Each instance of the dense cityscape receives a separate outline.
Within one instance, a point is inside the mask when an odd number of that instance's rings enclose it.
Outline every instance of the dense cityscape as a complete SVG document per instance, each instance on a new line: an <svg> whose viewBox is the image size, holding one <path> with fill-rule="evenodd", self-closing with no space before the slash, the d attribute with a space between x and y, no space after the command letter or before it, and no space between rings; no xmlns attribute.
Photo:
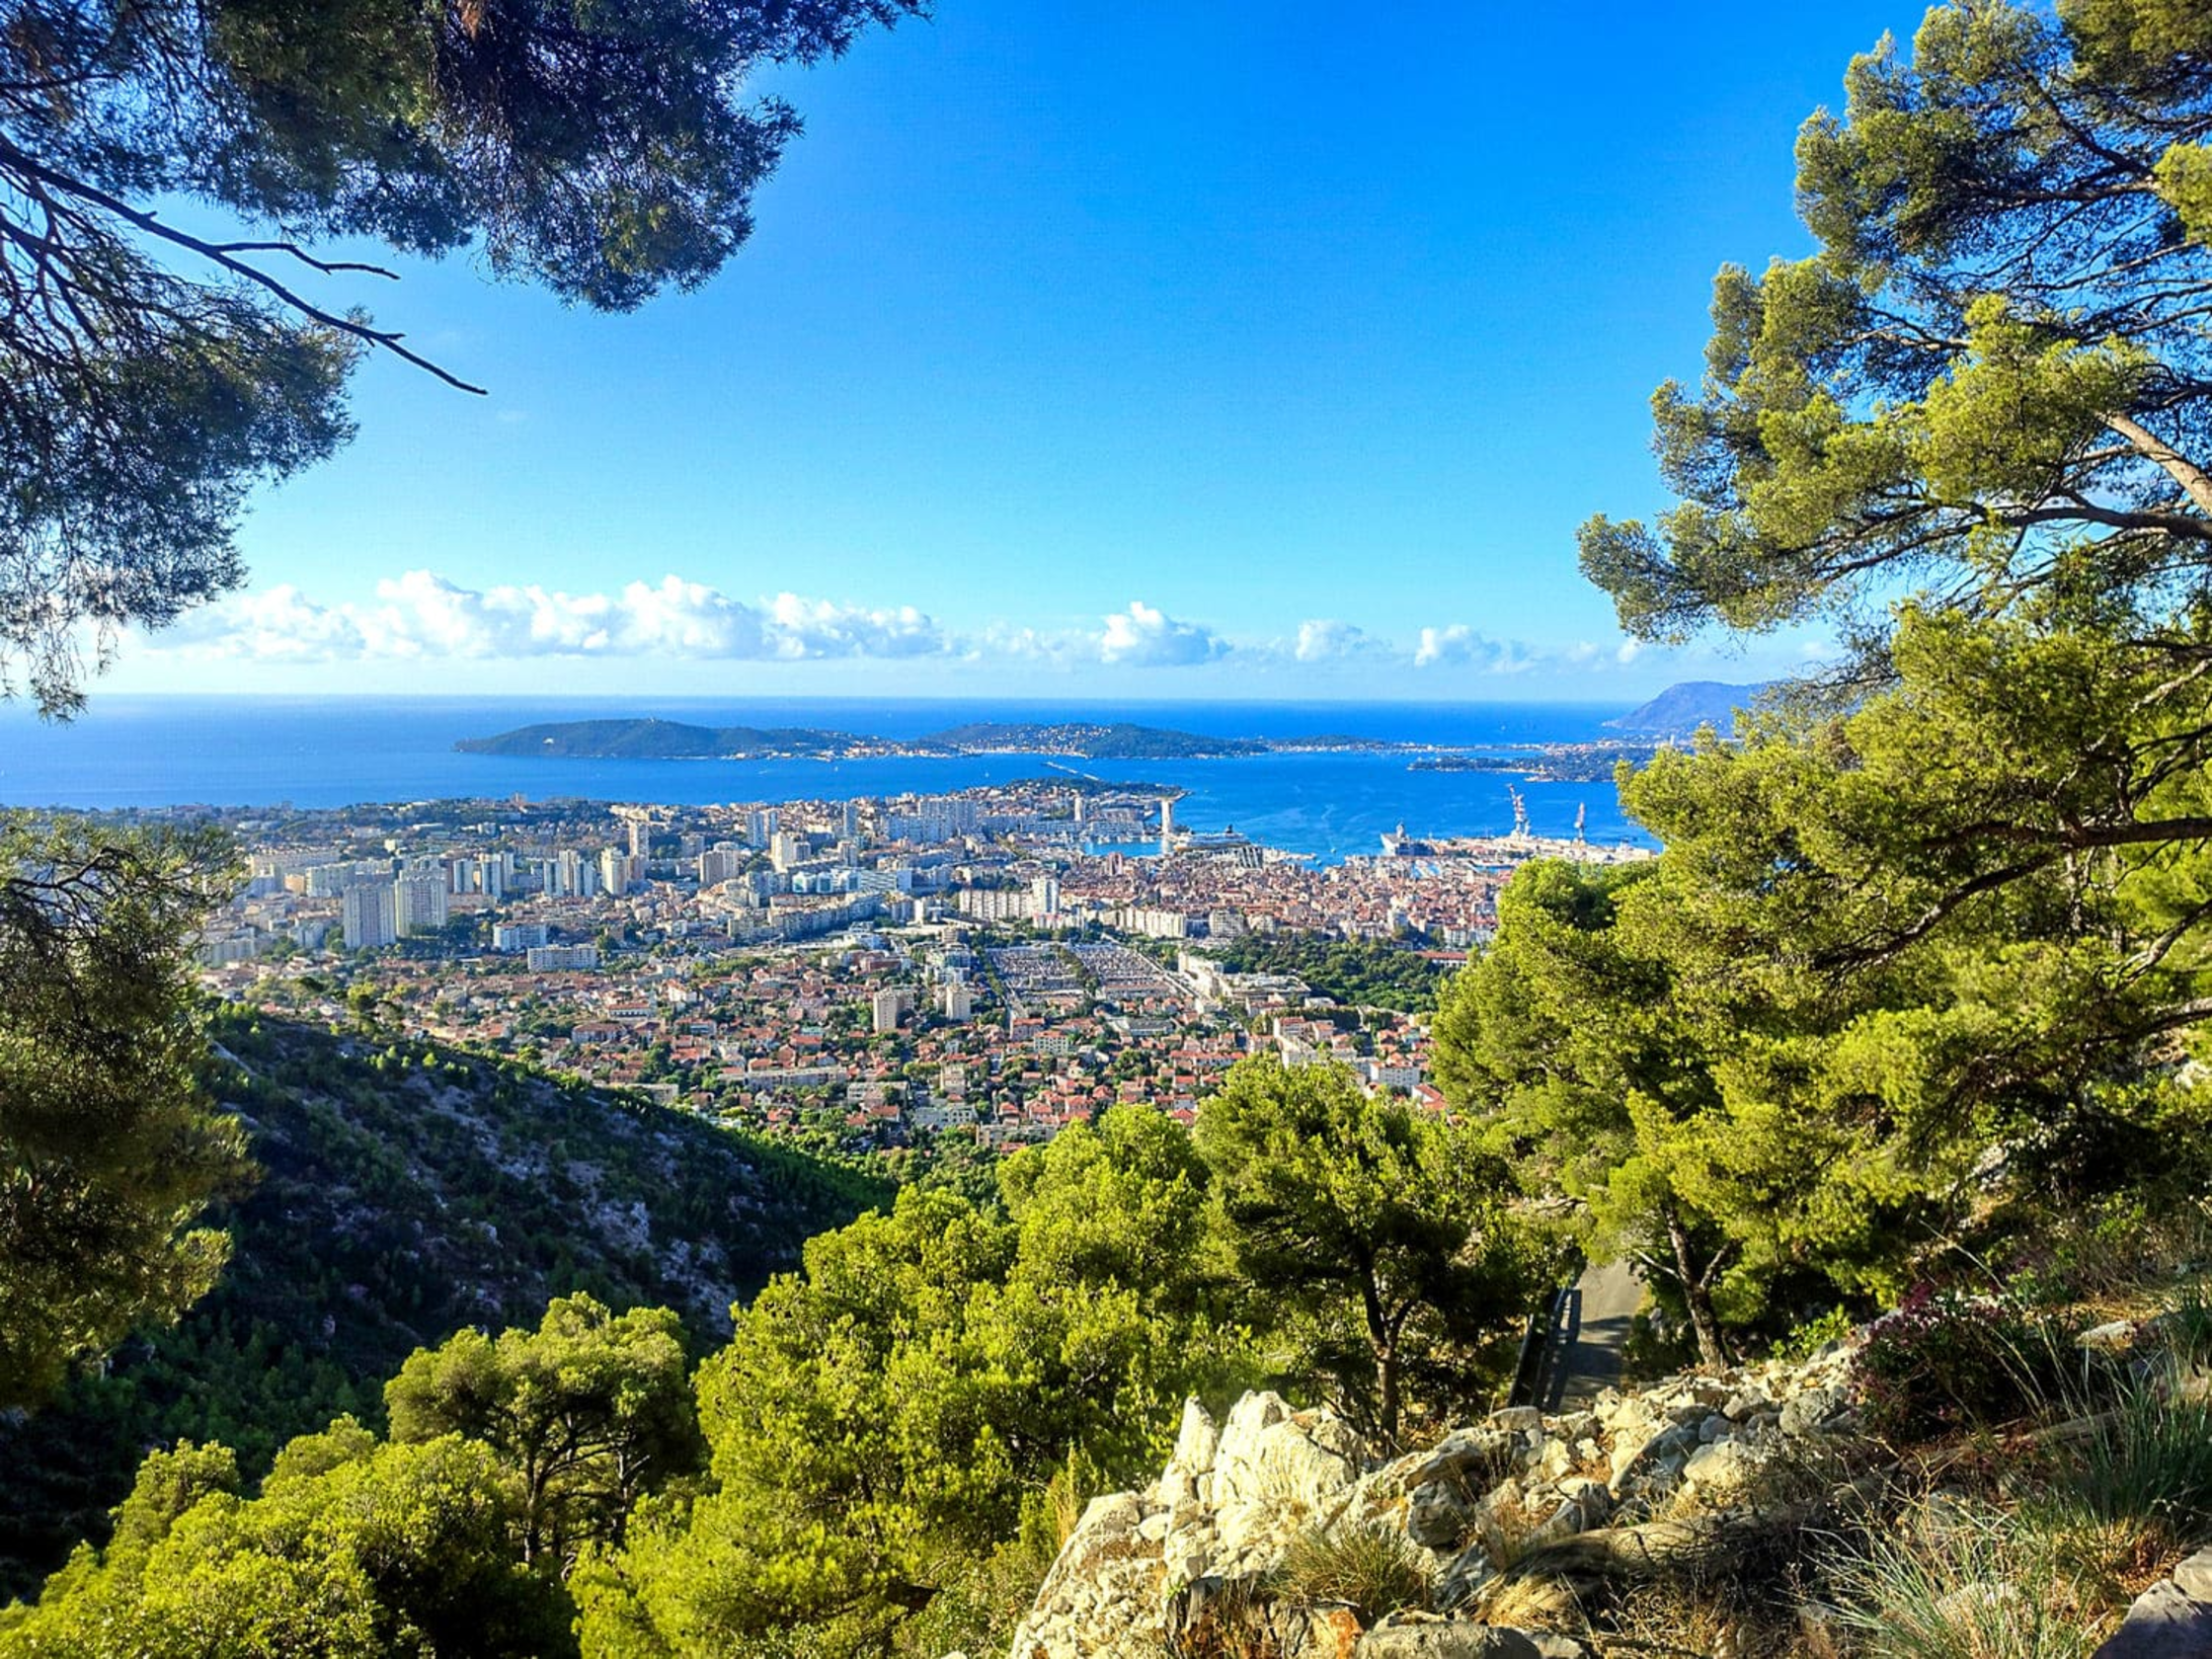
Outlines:
<svg viewBox="0 0 2212 1659"><path fill-rule="evenodd" d="M1292 973L1239 971L1250 942L1289 934L1356 942L1370 952L1454 967L1492 927L1496 893L1514 867L1537 855L1610 863L1647 853L1530 833L1443 841L1386 835L1379 851L1327 866L1222 832L1179 828L1171 793L1043 780L945 795L705 807L469 801L300 813L223 814L246 850L246 884L209 925L198 950L207 984L231 999L381 1021L394 1029L517 1058L721 1119L861 1148L957 1129L991 1146L1045 1139L1118 1101L1147 1101L1187 1120L1220 1073L1250 1053L1343 1064L1369 1091L1395 1091L1435 1107L1424 1006L1353 1006Z"/></svg>

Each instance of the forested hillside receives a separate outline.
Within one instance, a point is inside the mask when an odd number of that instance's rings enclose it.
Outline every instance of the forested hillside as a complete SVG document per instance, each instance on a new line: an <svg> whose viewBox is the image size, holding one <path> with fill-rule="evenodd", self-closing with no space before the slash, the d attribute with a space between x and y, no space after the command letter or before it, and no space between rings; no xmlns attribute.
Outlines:
<svg viewBox="0 0 2212 1659"><path fill-rule="evenodd" d="M936 1654L996 1646L1034 1589L1073 1507L1157 1461L1191 1392L1223 1403L1242 1386L1272 1382L1327 1402L1384 1442L1482 1409L1510 1367L1524 1308L1565 1266L1555 1239L1500 1203L1501 1171L1452 1126L1397 1101L1369 1099L1341 1071L1247 1062L1207 1104L1195 1129L1136 1105L1006 1159L989 1197L910 1187L889 1208L809 1239L798 1271L773 1278L695 1372L686 1365L675 1314L571 1297L490 1338L471 1329L403 1357L383 1388L354 1389L355 1418L268 1453L273 1425L299 1419L227 1374L208 1385L221 1410L174 1412L158 1432L188 1437L147 1458L106 1548L81 1550L29 1608L0 1614L0 1652L189 1655L283 1639L314 1653ZM391 1081L342 1070L339 1088L387 1089L394 1163L413 1163L425 1140L395 1120L438 1114L449 1075L413 1062ZM640 1173L698 1146L650 1130L592 1142L592 1158ZM670 1268L635 1232L597 1238L596 1268L633 1285ZM490 1205L512 1191L496 1167L521 1150L473 1111L464 1138L489 1134ZM728 1161L704 1174L756 1196L796 1182L793 1168L752 1176ZM500 1276L474 1248L444 1262L464 1290ZM140 1450L131 1426L78 1419L83 1435ZM761 1217L745 1203L700 1208L741 1217L735 1237L760 1238ZM573 1139L558 1105L519 1124ZM318 1221L345 1228L356 1207L344 1194ZM326 1353L346 1313L298 1347Z"/></svg>
<svg viewBox="0 0 2212 1659"><path fill-rule="evenodd" d="M235 1240L222 1280L177 1326L130 1341L103 1375L77 1380L55 1403L0 1432L0 1597L30 1591L81 1537L100 1535L145 1447L187 1438L230 1445L248 1478L260 1475L278 1446L346 1411L379 1423L383 1382L413 1351L471 1324L493 1330L535 1322L552 1297L585 1290L611 1306L665 1305L677 1310L696 1350L727 1339L731 1305L797 1262L802 1241L887 1197L868 1177L665 1110L428 1044L232 1015L218 1022L206 1086L245 1121L259 1180L209 1219Z"/></svg>

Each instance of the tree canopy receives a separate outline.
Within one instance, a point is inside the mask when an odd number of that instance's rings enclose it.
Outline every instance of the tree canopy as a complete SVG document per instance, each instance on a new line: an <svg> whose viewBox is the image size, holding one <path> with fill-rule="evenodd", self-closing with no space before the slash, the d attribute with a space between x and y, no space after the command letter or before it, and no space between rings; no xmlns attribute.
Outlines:
<svg viewBox="0 0 2212 1659"><path fill-rule="evenodd" d="M1654 397L1662 472L1683 500L1654 526L1595 517L1582 530L1583 569L1618 599L1623 625L1644 638L1677 639L1710 621L1757 629L1819 614L1881 633L1881 605L1912 587L1978 616L2002 613L2041 593L2145 610L2146 635L2186 664L2206 649L2192 624L2212 563L2212 345L2202 321L2212 283L2212 24L2199 8L2157 0L2062 0L2055 13L1994 0L1960 0L1930 11L1906 57L1889 40L1851 65L1844 113L1816 115L1798 137L1798 200L1819 251L1754 274L1725 266L1715 281L1712 337L1701 386L1664 385Z"/></svg>
<svg viewBox="0 0 2212 1659"><path fill-rule="evenodd" d="M2211 1002L2212 819L2204 789L2212 742L2212 222L2203 186L2212 132L2212 21L2167 0L2063 0L2055 12L1982 0L1931 10L1907 53L1889 40L1852 64L1844 112L1815 116L1797 142L1799 204L1819 247L1810 258L1719 274L1703 384L1662 386L1654 401L1662 475L1682 500L1653 525L1596 517L1582 531L1583 568L1614 595L1623 627L1651 640L1817 623L1845 646L1837 671L1623 781L1623 802L1666 847L1647 870L1591 877L1534 868L1509 887L1496 944L1445 996L1439 1070L1527 1185L1582 1200L1599 1246L1639 1257L1716 1354L1726 1326L1772 1324L1802 1294L1867 1305L2004 1219L2111 1192L2184 1159L2207 1106L2191 1057Z"/></svg>
<svg viewBox="0 0 2212 1659"><path fill-rule="evenodd" d="M41 826L16 815L0 822L0 1407L23 1406L49 1393L73 1362L99 1355L139 1322L172 1319L209 1287L227 1255L224 1235L193 1224L210 1196L246 1172L242 1135L203 1096L197 1071L204 1048L191 976L190 941L228 866L226 845L207 834L113 833L81 823Z"/></svg>
<svg viewBox="0 0 2212 1659"><path fill-rule="evenodd" d="M1502 1205L1498 1166L1453 1127L1397 1101L1370 1099L1339 1067L1289 1068L1269 1060L1243 1062L1202 1107L1193 1139L1213 1173L1225 1242L1255 1296L1273 1301L1272 1325L1285 1369L1316 1380L1348 1417L1388 1445L1398 1440L1410 1397L1448 1413L1474 1403L1486 1375L1476 1358L1483 1344L1510 1329L1552 1280L1557 1266Z"/></svg>
<svg viewBox="0 0 2212 1659"><path fill-rule="evenodd" d="M49 715L82 703L79 631L91 624L105 652L119 624L157 626L243 580L231 536L247 489L326 457L349 434L342 386L361 353L382 350L461 384L359 310L318 297L323 277L389 274L343 253L364 240L431 257L472 247L494 276L541 282L565 300L615 311L707 279L750 234L752 197L800 126L784 100L745 96L747 78L762 65L835 56L865 28L920 11L920 0L747 0L704 6L658 0L331 0L308 8L257 0L8 0L0 6L0 373L10 388L0 429L0 690L28 688Z"/></svg>

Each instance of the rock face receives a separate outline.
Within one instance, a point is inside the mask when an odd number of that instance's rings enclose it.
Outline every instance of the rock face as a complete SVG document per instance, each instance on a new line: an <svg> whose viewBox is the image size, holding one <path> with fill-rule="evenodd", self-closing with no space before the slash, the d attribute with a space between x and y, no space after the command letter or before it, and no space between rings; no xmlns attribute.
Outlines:
<svg viewBox="0 0 2212 1659"><path fill-rule="evenodd" d="M2134 1602L2120 1629L2097 1649L2095 1659L2199 1659L2212 1653L2212 1548L2201 1549L2178 1565L2170 1577L2155 1584Z"/></svg>
<svg viewBox="0 0 2212 1659"><path fill-rule="evenodd" d="M1470 1615L1505 1562L1600 1530L1646 1547L1667 1529L1639 1525L1664 1510L1676 1535L1699 1537L1698 1522L1756 1498L1764 1478L1805 1442L1855 1426L1845 1380L1849 1356L1837 1348L1807 1363L1672 1379L1638 1394L1606 1389L1587 1409L1549 1418L1529 1407L1502 1410L1394 1461L1377 1458L1346 1423L1326 1411L1296 1411L1274 1392L1246 1394L1219 1423L1195 1400L1187 1402L1175 1448L1157 1480L1143 1490L1095 1498L1074 1529L1015 1637L1010 1659L1081 1659L1156 1654L1209 1625L1232 1621L1252 1650L1292 1659L1576 1659L1588 1650L1574 1637L1491 1626ZM1279 1579L1295 1542L1317 1536L1339 1540L1363 1530L1394 1537L1431 1582L1425 1606L1375 1610L1370 1622L1344 1603L1304 1605Z"/></svg>

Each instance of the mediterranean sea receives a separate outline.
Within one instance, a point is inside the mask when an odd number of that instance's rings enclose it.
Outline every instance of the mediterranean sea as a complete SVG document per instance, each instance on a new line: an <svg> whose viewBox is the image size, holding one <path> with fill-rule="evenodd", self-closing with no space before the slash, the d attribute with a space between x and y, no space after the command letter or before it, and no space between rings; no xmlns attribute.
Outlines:
<svg viewBox="0 0 2212 1659"><path fill-rule="evenodd" d="M1627 706L1474 703L1101 703L1013 700L170 696L107 695L95 690L90 710L69 726L44 725L20 703L0 708L0 805L93 809L281 806L309 808L473 797L571 798L664 804L753 803L936 792L1068 771L1112 782L1149 782L1183 789L1176 822L1197 830L1235 829L1258 842L1329 861L1380 849L1380 835L1401 824L1419 835L1503 833L1513 824L1509 775L1408 769L1408 755L1335 751L1201 760L1105 761L1018 755L830 761L592 760L514 758L456 752L454 742L536 722L650 716L706 725L808 726L907 739L964 722L1127 721L1219 737L1289 738L1329 734L1456 749L1606 739L1603 723ZM1625 818L1611 782L1519 784L1538 834L1569 835L1582 808L1591 841L1650 840Z"/></svg>

